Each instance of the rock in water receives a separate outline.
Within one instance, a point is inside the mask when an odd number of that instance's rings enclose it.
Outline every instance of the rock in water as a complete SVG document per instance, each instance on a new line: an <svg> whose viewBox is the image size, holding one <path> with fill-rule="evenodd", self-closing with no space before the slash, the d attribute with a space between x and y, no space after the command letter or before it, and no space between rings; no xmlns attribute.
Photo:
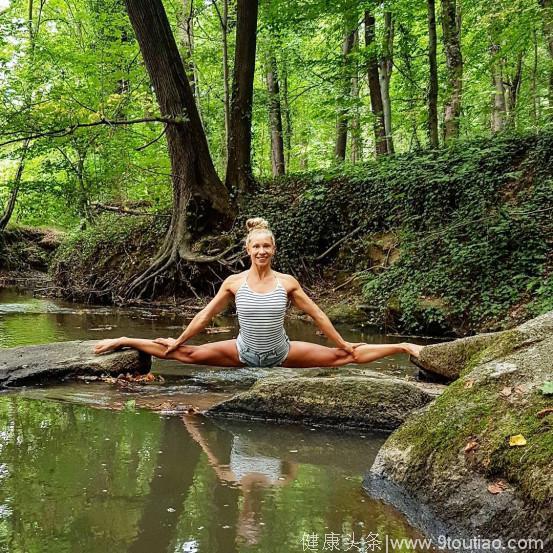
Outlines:
<svg viewBox="0 0 553 553"><path fill-rule="evenodd" d="M329 426L357 427L388 432L396 428L406 419L409 414L425 405L436 396L428 391L429 385L424 388L407 381L375 374L374 376L328 376L269 377L259 381L248 391L240 394L209 409L207 415L238 418L272 420ZM442 387L435 386L440 392Z"/></svg>
<svg viewBox="0 0 553 553"><path fill-rule="evenodd" d="M145 374L149 372L151 367L151 357L135 350L129 349L96 356L92 351L98 340L90 341L74 341L0 349L0 386L14 386L48 380L60 379L67 376L108 374L115 375L128 372Z"/></svg>
<svg viewBox="0 0 553 553"><path fill-rule="evenodd" d="M365 486L371 495L384 499L404 511L413 522L435 539L446 535L462 539L468 544L471 537L508 540L531 539L542 540L544 551L553 551L553 415L547 412L553 405L553 396L542 392L544 382L553 381L553 311L510 330L470 341L468 351L462 351L464 340L454 341L445 365L454 366L452 359L457 358L456 372L460 375L438 399L411 417L387 439L365 480ZM483 550L474 543L462 550L473 551Z"/></svg>

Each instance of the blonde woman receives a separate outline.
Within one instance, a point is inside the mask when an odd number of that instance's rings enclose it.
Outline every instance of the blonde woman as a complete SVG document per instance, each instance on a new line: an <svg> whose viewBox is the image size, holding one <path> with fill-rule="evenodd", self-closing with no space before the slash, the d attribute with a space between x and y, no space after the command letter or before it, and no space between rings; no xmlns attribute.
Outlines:
<svg viewBox="0 0 553 553"><path fill-rule="evenodd" d="M334 367L352 363L364 364L392 354L405 353L418 357L421 347L410 343L388 344L358 344L345 341L322 310L307 295L293 276L273 270L271 264L276 251L275 238L266 220L259 217L247 220L246 248L252 263L249 270L228 277L222 284L218 292L208 305L196 315L178 338L138 339L125 337L103 340L95 348L95 353L99 354L126 347L134 348L159 358L174 359L186 364L194 364L235 367L269 367L278 366L299 368L316 367ZM310 316L316 325L335 347L329 347L304 341L290 341L284 329L284 318L289 301ZM233 299L235 303L240 329L236 339L219 341L196 346L186 344L190 339L200 333Z"/></svg>

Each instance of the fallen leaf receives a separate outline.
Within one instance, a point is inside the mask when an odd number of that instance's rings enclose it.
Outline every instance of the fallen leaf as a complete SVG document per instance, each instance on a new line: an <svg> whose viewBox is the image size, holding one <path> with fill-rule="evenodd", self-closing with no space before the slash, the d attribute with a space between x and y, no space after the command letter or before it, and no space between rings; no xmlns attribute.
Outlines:
<svg viewBox="0 0 553 553"><path fill-rule="evenodd" d="M464 385L464 388L469 389L473 387L474 381L475 380L467 380Z"/></svg>
<svg viewBox="0 0 553 553"><path fill-rule="evenodd" d="M514 435L509 437L509 443L510 447L521 446L523 446L527 444L527 442L525 438L522 434L517 434L519 435Z"/></svg>
<svg viewBox="0 0 553 553"><path fill-rule="evenodd" d="M538 412L537 415L540 418L542 418L549 414L553 413L553 407L548 407L550 408L546 408Z"/></svg>
<svg viewBox="0 0 553 553"><path fill-rule="evenodd" d="M478 442L474 439L471 439L466 445L463 452L468 453L474 450L479 446Z"/></svg>
<svg viewBox="0 0 553 553"><path fill-rule="evenodd" d="M527 393L527 391L528 391L526 387L522 385L516 385L514 389L515 393L518 394L522 395Z"/></svg>
<svg viewBox="0 0 553 553"><path fill-rule="evenodd" d="M504 480L496 480L488 485L487 488L488 492L495 495L503 492L509 488L509 487L508 483Z"/></svg>
<svg viewBox="0 0 553 553"><path fill-rule="evenodd" d="M553 381L545 381L540 390L543 395L553 395Z"/></svg>
<svg viewBox="0 0 553 553"><path fill-rule="evenodd" d="M505 397L509 397L512 393L512 388L510 387L504 387L500 392L501 395Z"/></svg>

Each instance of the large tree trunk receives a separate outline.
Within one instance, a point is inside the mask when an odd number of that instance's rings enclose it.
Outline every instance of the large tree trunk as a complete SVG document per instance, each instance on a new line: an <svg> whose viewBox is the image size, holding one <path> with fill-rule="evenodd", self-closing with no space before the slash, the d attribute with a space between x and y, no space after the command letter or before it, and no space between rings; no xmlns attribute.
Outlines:
<svg viewBox="0 0 553 553"><path fill-rule="evenodd" d="M223 91L224 113L224 127L225 133L223 143L223 152L225 163L226 164L228 160L228 149L230 122L230 93L229 70L228 45L228 0L223 0L222 5L222 14L217 5L217 2L212 2L219 18L222 34L222 57L223 79Z"/></svg>
<svg viewBox="0 0 553 553"><path fill-rule="evenodd" d="M437 38L435 12L435 0L427 0L429 45L428 49L429 71L428 104L428 136L431 147L435 148L439 148L438 117L438 80L437 57Z"/></svg>
<svg viewBox="0 0 553 553"><path fill-rule="evenodd" d="M382 47L382 52L380 62L380 85L382 97L387 149L388 154L393 154L394 150L392 124L392 113L390 91L390 83L393 66L394 23L391 12L386 10L384 13L384 33Z"/></svg>
<svg viewBox="0 0 553 553"><path fill-rule="evenodd" d="M195 261L203 261L207 259L191 254L190 247L193 240L209 231L227 228L231 222L232 212L228 194L215 171L193 95L161 0L125 0L127 10L153 86L162 116L174 118L174 122L167 125L166 135L171 166L173 189L173 201L172 216L168 232L158 255L148 270L137 278L127 287L125 295L129 297L137 291L140 296L150 280L171 266L179 258Z"/></svg>
<svg viewBox="0 0 553 553"><path fill-rule="evenodd" d="M342 97L339 101L339 105L337 119L336 133L335 154L336 159L344 162L346 154L349 106L343 104L344 100L350 96L351 86L349 71L349 55L353 48L355 36L355 31L348 30L345 35L342 46Z"/></svg>
<svg viewBox="0 0 553 553"><path fill-rule="evenodd" d="M232 92L226 178L227 189L237 191L239 199L252 189L254 184L251 167L251 131L253 92L253 82L255 70L256 39L258 6L258 0L237 0L237 17L235 59Z"/></svg>
<svg viewBox="0 0 553 553"><path fill-rule="evenodd" d="M365 11L364 17L365 29L365 43L368 52L367 65L367 74L372 113L374 117L375 152L377 156L388 154L382 97L379 79L378 57L375 48L375 18L369 11Z"/></svg>
<svg viewBox="0 0 553 553"><path fill-rule="evenodd" d="M273 53L269 53L267 61L267 79L269 120L271 140L271 154L272 172L273 176L283 175L285 171L284 149L281 108L277 63L276 59Z"/></svg>
<svg viewBox="0 0 553 553"><path fill-rule="evenodd" d="M492 58L491 68L493 89L491 101L492 105L491 120L491 129L493 133L501 132L505 127L506 119L506 112L505 91L503 81L503 64L499 55L500 47L496 44L492 44L490 51Z"/></svg>
<svg viewBox="0 0 553 553"><path fill-rule="evenodd" d="M445 51L447 71L447 94L444 105L444 141L449 142L459 136L462 93L462 86L463 64L460 39L461 25L461 19L457 4L457 0L441 0L442 8L442 20L443 36Z"/></svg>
<svg viewBox="0 0 553 553"><path fill-rule="evenodd" d="M543 29L550 57L549 62L549 68L548 72L549 76L549 109L553 114L553 0L539 0L542 9L543 17Z"/></svg>

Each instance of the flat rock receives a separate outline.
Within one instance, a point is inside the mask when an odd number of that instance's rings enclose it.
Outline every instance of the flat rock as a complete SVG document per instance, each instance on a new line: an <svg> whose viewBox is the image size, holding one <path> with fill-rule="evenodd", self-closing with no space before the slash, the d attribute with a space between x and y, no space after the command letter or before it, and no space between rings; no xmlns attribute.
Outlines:
<svg viewBox="0 0 553 553"><path fill-rule="evenodd" d="M209 416L217 416L242 419L291 422L324 426L334 426L362 428L380 431L390 431L396 428L406 419L409 414L430 402L444 388L437 385L419 385L410 381L378 375L364 376L330 376L269 377L258 381L251 389L213 407L205 413Z"/></svg>
<svg viewBox="0 0 553 553"><path fill-rule="evenodd" d="M151 367L151 356L129 349L96 356L91 350L98 341L89 341L74 341L0 349L0 386L14 386L48 380L60 379L68 376L110 374L115 375L128 372L145 374L149 372Z"/></svg>

